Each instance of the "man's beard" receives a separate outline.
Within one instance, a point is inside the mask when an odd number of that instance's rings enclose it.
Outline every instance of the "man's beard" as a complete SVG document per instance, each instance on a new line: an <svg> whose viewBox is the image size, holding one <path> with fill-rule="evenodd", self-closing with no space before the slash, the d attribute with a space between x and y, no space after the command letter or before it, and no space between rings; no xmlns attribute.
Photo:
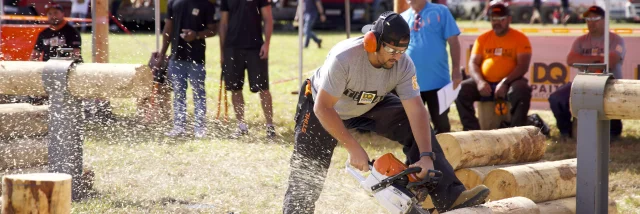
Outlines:
<svg viewBox="0 0 640 214"><path fill-rule="evenodd" d="M52 25L57 25L61 23L61 20L59 19L49 19L49 23Z"/></svg>

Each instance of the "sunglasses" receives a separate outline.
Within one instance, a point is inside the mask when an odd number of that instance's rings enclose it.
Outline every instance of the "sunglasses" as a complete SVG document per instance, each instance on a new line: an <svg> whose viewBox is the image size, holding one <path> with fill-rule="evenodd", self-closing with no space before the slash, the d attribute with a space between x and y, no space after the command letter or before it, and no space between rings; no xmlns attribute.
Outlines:
<svg viewBox="0 0 640 214"><path fill-rule="evenodd" d="M383 50L384 50L388 53L392 55L399 54L404 54L406 50L407 49L403 50L397 50L387 46L386 43L383 43Z"/></svg>
<svg viewBox="0 0 640 214"><path fill-rule="evenodd" d="M594 16L596 17L587 17L583 18L587 21L592 22L598 21L602 19L602 17L598 16Z"/></svg>
<svg viewBox="0 0 640 214"><path fill-rule="evenodd" d="M502 16L500 17L492 17L490 18L492 22L493 21L502 21L508 18L506 17L508 16Z"/></svg>

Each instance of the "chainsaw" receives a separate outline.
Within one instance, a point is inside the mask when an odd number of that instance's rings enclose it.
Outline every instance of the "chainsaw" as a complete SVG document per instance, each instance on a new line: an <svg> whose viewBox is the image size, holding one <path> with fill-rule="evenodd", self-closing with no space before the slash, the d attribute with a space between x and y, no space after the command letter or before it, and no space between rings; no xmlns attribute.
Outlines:
<svg viewBox="0 0 640 214"><path fill-rule="evenodd" d="M423 179L417 178L417 173L421 172L421 167L414 167L408 168L405 164L401 162L391 153L387 153L376 160L369 162L370 173L366 178L362 176L358 170L354 169L347 160L346 169L360 184L367 192L371 196L377 199L382 206L392 214L429 214L430 212L422 208L415 192L420 189L424 188L428 191L434 190L442 176L442 172L435 170L428 170L427 176Z"/></svg>

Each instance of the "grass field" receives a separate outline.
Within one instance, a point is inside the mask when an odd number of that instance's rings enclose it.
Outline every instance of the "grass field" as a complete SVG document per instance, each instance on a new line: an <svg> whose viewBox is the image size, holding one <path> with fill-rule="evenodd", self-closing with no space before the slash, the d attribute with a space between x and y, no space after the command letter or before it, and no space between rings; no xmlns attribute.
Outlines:
<svg viewBox="0 0 640 214"><path fill-rule="evenodd" d="M114 104L120 123L109 127L93 126L88 130L84 157L85 164L92 166L96 174L95 183L96 197L73 204L73 213L280 213L289 173L288 163L293 144L293 119L297 96L290 93L299 89L297 80L298 64L297 35L290 33L276 33L272 39L270 57L270 81L279 83L270 85L274 100L275 123L279 137L273 141L265 140L264 120L259 104L259 97L245 89L245 99L247 103L246 117L250 127L250 136L236 140L225 139L235 127L234 118L229 122L215 122L218 99L218 86L220 74L218 37L207 39L207 78L206 83L209 126L209 137L203 140L196 140L190 137L179 139L167 139L162 134L171 127L164 125L149 126L141 125L131 119L135 111L134 100L128 99L115 100ZM619 213L640 213L640 143L640 121L624 121L623 139L611 145L610 182L610 197L617 202ZM317 204L317 213L385 213L373 198L368 197L355 181L344 170L347 152L339 146L335 152L323 192ZM111 35L109 39L110 63L146 63L156 43L153 35ZM312 44L303 54L305 77L311 69L321 66L330 47L346 37L344 33L334 32L319 32L324 47L320 50ZM531 111L539 114L553 128L552 137L547 140L548 149L544 159L555 160L575 157L575 142L558 142L555 120L549 111ZM357 134L358 138L367 151L370 158L374 158L391 151L402 160L404 156L398 144L370 134ZM462 130L455 105L449 115L453 131ZM83 57L91 60L90 35L83 35L84 44ZM189 111L192 116L193 106L189 92Z"/></svg>

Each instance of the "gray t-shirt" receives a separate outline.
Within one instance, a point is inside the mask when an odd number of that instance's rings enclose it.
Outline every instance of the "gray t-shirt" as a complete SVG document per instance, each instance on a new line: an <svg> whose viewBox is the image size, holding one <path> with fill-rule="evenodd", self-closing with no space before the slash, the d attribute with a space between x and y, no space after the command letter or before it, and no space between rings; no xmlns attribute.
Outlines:
<svg viewBox="0 0 640 214"><path fill-rule="evenodd" d="M597 38L593 37L589 34L585 34L577 38L574 42L571 50L575 53L588 56L604 56L604 36ZM609 52L616 52L622 59L615 65L610 65L610 72L612 72L615 78L620 79L622 78L622 72L621 70L626 51L623 38L618 35L614 33L610 33L610 47Z"/></svg>
<svg viewBox="0 0 640 214"><path fill-rule="evenodd" d="M405 54L401 57L391 69L375 68L368 60L367 53L363 47L363 38L359 37L346 40L339 43L331 49L322 67L311 77L313 98L315 99L320 88L324 90L333 96L340 98L334 107L341 119L346 120L351 118L360 116L373 108L375 104L381 101L390 91L395 90L401 100L413 98L420 95L420 91L415 74L415 67L409 56Z"/></svg>

